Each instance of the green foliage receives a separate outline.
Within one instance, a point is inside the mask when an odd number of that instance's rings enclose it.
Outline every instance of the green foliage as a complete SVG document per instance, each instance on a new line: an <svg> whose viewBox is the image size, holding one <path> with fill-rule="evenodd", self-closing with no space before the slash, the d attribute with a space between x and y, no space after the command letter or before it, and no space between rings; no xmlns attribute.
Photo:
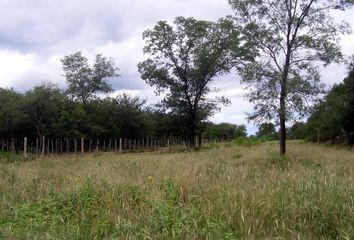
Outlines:
<svg viewBox="0 0 354 240"><path fill-rule="evenodd" d="M66 97L63 92L55 85L49 83L45 83L35 87L25 93L24 97L24 101L23 108L28 117L28 124L27 128L31 129L35 129L36 137L48 136L53 134L54 129L52 129L53 124L57 121L58 113L61 112L63 107L65 103Z"/></svg>
<svg viewBox="0 0 354 240"><path fill-rule="evenodd" d="M82 56L81 52L78 52L71 55L66 56L61 60L65 74L66 79L68 84L68 88L67 93L80 100L85 106L89 100L93 98L99 93L107 93L112 91L110 84L106 81L110 78L118 76L115 71L119 70L114 66L114 63L112 59L108 59L104 57L100 54L96 55L95 61L93 65L94 66L90 66L86 57Z"/></svg>
<svg viewBox="0 0 354 240"><path fill-rule="evenodd" d="M204 133L204 137L208 139L233 139L239 137L246 137L247 135L247 130L245 125L240 125L227 123L223 123L217 124L211 123L209 124L208 124Z"/></svg>
<svg viewBox="0 0 354 240"><path fill-rule="evenodd" d="M0 88L0 132L4 133L3 137L14 137L15 134L18 133L17 129L20 125L25 123L26 115L23 110L22 107L23 96L12 89L4 89Z"/></svg>
<svg viewBox="0 0 354 240"><path fill-rule="evenodd" d="M233 140L233 143L239 146L244 146L249 147L256 146L267 140L263 138L258 138L244 137L240 137Z"/></svg>
<svg viewBox="0 0 354 240"><path fill-rule="evenodd" d="M272 140L276 140L278 137L278 133L276 132L275 125L272 123L262 123L259 127L257 132L256 135L259 138L267 139Z"/></svg>
<svg viewBox="0 0 354 240"><path fill-rule="evenodd" d="M307 128L306 123L302 122L295 122L288 130L288 138L291 139L305 139L307 136Z"/></svg>
<svg viewBox="0 0 354 240"><path fill-rule="evenodd" d="M165 113L159 109L153 108L146 106L146 100L137 97L133 97L126 94L119 95L113 98L109 97L102 99L92 99L85 105L68 97L64 92L55 85L48 83L44 83L33 88L23 94L17 93L13 90L0 89L0 135L4 138L11 138L11 136L21 138L25 136L31 139L37 138L41 139L43 135L50 138L114 138L123 137L127 138L160 137L182 136L184 133L184 129L180 129L178 120L171 115Z"/></svg>
<svg viewBox="0 0 354 240"><path fill-rule="evenodd" d="M235 21L243 28L242 33L246 41L255 46L259 52L259 56L256 62L249 63L239 69L243 82L247 83L251 91L248 97L250 101L255 104L253 113L249 115L249 119L259 122L269 121L277 118L280 125L281 155L286 153L286 120L304 116L309 111L308 99L313 99L323 92L323 86L320 82L320 76L317 63L321 62L325 65L343 60L343 56L340 50L340 35L350 32L349 24L345 23L336 24L330 12L334 10L344 10L350 5L342 0L325 1L301 0L297 1L281 0L262 1L246 0L228 0L235 12Z"/></svg>
<svg viewBox="0 0 354 240"><path fill-rule="evenodd" d="M33 159L33 156L28 156L30 157L25 158L21 155L16 154L12 152L0 151L0 162L7 163L11 163L22 162L26 160L30 160Z"/></svg>
<svg viewBox="0 0 354 240"><path fill-rule="evenodd" d="M307 138L313 141L321 142L322 141L339 142L337 143L346 142L352 144L354 143L354 91L354 58L352 62L349 66L349 73L342 83L334 85L330 91L326 95L322 101L318 103L308 120L306 125L307 131Z"/></svg>
<svg viewBox="0 0 354 240"><path fill-rule="evenodd" d="M152 29L144 32L143 37L147 41L143 51L152 57L138 64L139 71L148 85L156 87L156 93L160 94L164 92L168 93L162 102L169 112L178 118L181 126L185 126L187 133L193 146L195 134L200 134L204 129L203 121L213 114L218 108L218 104L222 103L227 104L228 100L224 98L218 98L212 99L207 97L207 94L211 92L210 84L213 82L216 76L229 72L232 68L245 58L249 50L240 44L239 33L230 19L221 19L217 22L199 21L192 18L177 17L174 22L174 27L165 22L161 21Z"/></svg>

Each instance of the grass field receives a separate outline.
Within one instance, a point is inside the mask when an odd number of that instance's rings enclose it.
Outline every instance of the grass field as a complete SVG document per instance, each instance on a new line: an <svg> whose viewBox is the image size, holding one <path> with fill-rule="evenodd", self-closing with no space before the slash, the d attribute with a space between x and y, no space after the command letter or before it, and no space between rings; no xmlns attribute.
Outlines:
<svg viewBox="0 0 354 240"><path fill-rule="evenodd" d="M259 144L236 144L210 145L199 151L191 152L172 149L159 152L121 154L102 153L84 156L64 156L33 160L24 162L0 163L0 239L354 239L354 150L316 145L300 142L289 142L287 158L278 157L278 143L268 142Z"/></svg>

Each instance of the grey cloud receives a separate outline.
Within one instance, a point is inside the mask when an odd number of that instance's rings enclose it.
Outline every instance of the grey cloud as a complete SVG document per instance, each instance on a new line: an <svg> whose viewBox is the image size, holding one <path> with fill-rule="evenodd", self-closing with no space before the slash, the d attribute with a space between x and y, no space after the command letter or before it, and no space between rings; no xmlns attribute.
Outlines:
<svg viewBox="0 0 354 240"><path fill-rule="evenodd" d="M139 74L130 74L126 75L122 75L121 77L109 80L114 90L126 89L129 90L141 90L146 88L147 87L143 80L142 81Z"/></svg>
<svg viewBox="0 0 354 240"><path fill-rule="evenodd" d="M97 4L101 1L73 1L65 0L63 1L30 1L8 2L4 2L0 3L0 12L2 16L2 20L0 24L0 47L14 49L24 52L34 51L42 54L56 46L61 46L64 48L81 48L94 47L98 45L103 44L110 39L116 41L121 40L125 35L120 32L119 26L122 26L122 21L119 14L114 14L115 8L105 7L108 4ZM55 49L59 51L62 49Z"/></svg>
<svg viewBox="0 0 354 240"><path fill-rule="evenodd" d="M147 27L162 19L170 20L179 15L187 15L192 16L194 12L200 15L204 15L206 11L196 10L197 3L202 1L165 1L148 0L144 1L139 0L125 1L107 0L103 1L85 0L64 0L60 1L56 0L46 1L37 0L27 1L7 1L0 2L0 11L2 18L0 25L0 47L20 50L23 52L33 51L40 52L46 52L54 46L60 46L63 48L93 48L98 45L102 45L109 40L114 41L122 41L135 29L142 26ZM217 16L217 12L206 15L208 19Z"/></svg>
<svg viewBox="0 0 354 240"><path fill-rule="evenodd" d="M76 51L82 51L84 55L92 59L95 54L100 53L114 59L119 68L121 77L111 80L112 87L116 90L136 90L139 95L153 100L157 99L149 87L141 79L136 66L138 62L144 59L142 52L143 43L142 36L143 31L154 26L157 21L162 20L172 21L177 16L192 16L199 19L215 20L233 12L227 0L0 0L0 62L6 62L8 56L12 53L20 59L28 55L34 56L25 61L13 61L13 66L11 70L3 69L0 73L0 87L13 87L18 90L25 91L43 81L52 81L62 87L66 86L62 73L60 58ZM245 122L245 116L244 112L251 111L251 106L244 98L242 90L244 86L240 84L240 78L233 72L215 80L213 87L220 89L219 93L231 99L232 107L225 108L212 119L217 122L226 121L237 123ZM347 72L344 66L333 65L322 72L322 77L325 83L332 84L341 81ZM353 54L353 35L343 40L344 53ZM353 10L335 17L348 20L354 26Z"/></svg>

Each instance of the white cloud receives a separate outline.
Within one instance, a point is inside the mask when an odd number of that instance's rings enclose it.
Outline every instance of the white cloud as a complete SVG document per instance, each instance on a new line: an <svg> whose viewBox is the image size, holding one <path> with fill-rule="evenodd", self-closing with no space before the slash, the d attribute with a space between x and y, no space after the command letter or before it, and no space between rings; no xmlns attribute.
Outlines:
<svg viewBox="0 0 354 240"><path fill-rule="evenodd" d="M44 61L40 61L37 55L33 54L22 54L17 51L0 50L0 66L3 68L0 72L0 87L7 88L13 87L17 90L23 92L30 89L34 86L44 82L52 82L59 85L61 87L65 87L65 80L61 74L60 56L56 55L50 56Z"/></svg>
<svg viewBox="0 0 354 240"><path fill-rule="evenodd" d="M1 68L0 75L0 87L7 88L13 87L17 88L21 82L19 81L24 74L29 71L35 67L36 57L34 54L22 54L16 51L4 50L0 50L0 64Z"/></svg>

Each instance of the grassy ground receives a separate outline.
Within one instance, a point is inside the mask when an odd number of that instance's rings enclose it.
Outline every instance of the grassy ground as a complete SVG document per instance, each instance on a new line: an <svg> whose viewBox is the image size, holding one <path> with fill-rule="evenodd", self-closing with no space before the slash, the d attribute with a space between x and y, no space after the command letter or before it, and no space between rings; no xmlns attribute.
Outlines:
<svg viewBox="0 0 354 240"><path fill-rule="evenodd" d="M268 142L256 145L248 144L241 146L233 144L211 145L198 152L172 151L147 153L115 154L99 154L82 157L74 156L66 156L41 159L24 162L0 163L0 239L354 239L354 151L299 142L290 142L288 146L288 158L279 158L277 143Z"/></svg>

